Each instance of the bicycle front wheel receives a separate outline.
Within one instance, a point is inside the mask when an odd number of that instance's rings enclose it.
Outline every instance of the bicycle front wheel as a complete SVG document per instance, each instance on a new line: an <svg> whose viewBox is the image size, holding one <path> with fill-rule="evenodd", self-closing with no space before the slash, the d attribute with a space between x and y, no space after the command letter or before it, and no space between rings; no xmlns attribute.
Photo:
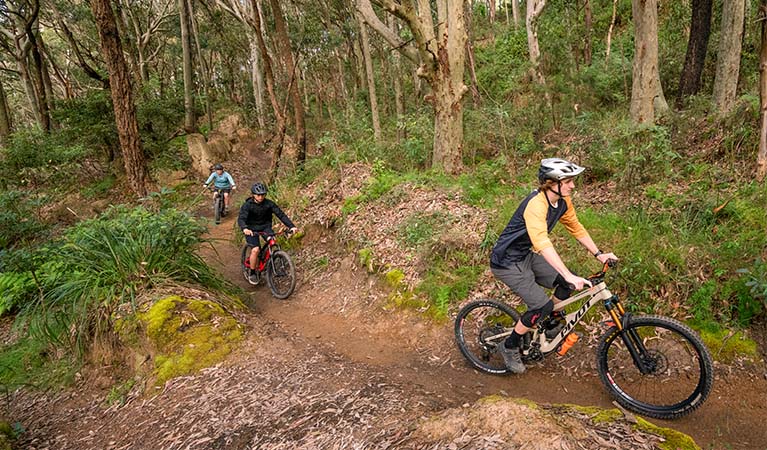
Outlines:
<svg viewBox="0 0 767 450"><path fill-rule="evenodd" d="M470 362L472 366L484 372L495 374L504 374L509 372L499 351L500 347L511 333L520 316L516 310L502 303L492 300L480 300L468 304L460 310L455 321L455 335L458 346L464 357Z"/></svg>
<svg viewBox="0 0 767 450"><path fill-rule="evenodd" d="M287 253L281 250L273 253L267 265L267 282L274 297L280 299L284 299L291 295L295 287L296 281L294 264Z"/></svg>
<svg viewBox="0 0 767 450"><path fill-rule="evenodd" d="M597 365L600 378L611 394L623 407L646 416L662 419L675 419L690 413L703 404L710 392L713 381L712 359L708 350L694 331L676 320L660 316L632 317L623 332L612 326L601 339L597 351ZM644 374L638 367L635 357L642 362L645 369Z"/></svg>
<svg viewBox="0 0 767 450"><path fill-rule="evenodd" d="M221 220L222 204L223 200L219 194L215 198L213 206L214 212L215 224L219 224Z"/></svg>
<svg viewBox="0 0 767 450"><path fill-rule="evenodd" d="M246 259L250 257L250 252L252 247L247 244L244 244L241 250L241 260L240 258L242 274L246 281L249 281L250 270L245 264Z"/></svg>

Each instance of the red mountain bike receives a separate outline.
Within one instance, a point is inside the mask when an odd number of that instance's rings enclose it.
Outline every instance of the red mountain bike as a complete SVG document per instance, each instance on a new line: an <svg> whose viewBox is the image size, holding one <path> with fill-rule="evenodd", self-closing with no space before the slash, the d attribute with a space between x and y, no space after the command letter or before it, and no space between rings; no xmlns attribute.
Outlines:
<svg viewBox="0 0 767 450"><path fill-rule="evenodd" d="M249 261L251 252L254 247L246 243L242 246L241 257L241 265L244 278L252 285L260 284L261 274L265 273L267 283L274 297L280 299L284 299L291 295L295 287L296 281L294 264L288 254L279 247L276 237L283 234L288 235L290 230L284 230L277 233L271 234L263 232L254 232L265 237L266 243L261 246L256 267L252 268ZM255 276L251 276L251 269L255 270Z"/></svg>

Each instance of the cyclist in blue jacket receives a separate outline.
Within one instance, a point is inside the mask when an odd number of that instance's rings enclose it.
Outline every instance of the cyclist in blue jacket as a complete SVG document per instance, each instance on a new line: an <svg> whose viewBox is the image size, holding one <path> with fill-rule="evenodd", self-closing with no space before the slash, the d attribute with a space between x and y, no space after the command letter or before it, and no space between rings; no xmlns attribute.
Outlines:
<svg viewBox="0 0 767 450"><path fill-rule="evenodd" d="M230 202L230 192L236 188L235 182L229 173L225 171L223 166L220 162L214 165L214 170L203 185L204 187L208 187L213 182L215 188L219 190L223 193L225 202L225 209L228 213Z"/></svg>

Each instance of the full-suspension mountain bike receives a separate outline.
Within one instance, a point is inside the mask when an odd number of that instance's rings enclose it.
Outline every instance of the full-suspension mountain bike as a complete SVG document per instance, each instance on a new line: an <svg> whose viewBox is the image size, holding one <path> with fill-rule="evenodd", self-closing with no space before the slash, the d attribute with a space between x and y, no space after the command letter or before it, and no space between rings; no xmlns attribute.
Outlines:
<svg viewBox="0 0 767 450"><path fill-rule="evenodd" d="M555 310L562 310L573 302L583 301L579 309L565 316L564 326L556 336L548 338L545 332L549 324L544 322L524 335L522 339L521 353L523 362L539 361L559 348L574 328L594 305L601 303L611 318L603 323L609 328L601 337L596 351L598 372L601 380L609 392L623 407L646 416L663 419L674 419L688 414L702 405L711 391L713 380L712 358L708 349L694 331L677 320L657 315L639 316L626 311L620 299L609 291L604 280L606 272L618 263L609 260L600 272L588 278L593 286L576 294L556 305ZM478 300L468 304L461 309L455 321L455 334L460 351L475 368L491 374L504 374L508 372L499 350L521 316L516 310L495 300Z"/></svg>
<svg viewBox="0 0 767 450"><path fill-rule="evenodd" d="M277 241L276 237L283 234L289 234L289 230L284 230L276 233L270 234L263 232L254 232L265 237L265 242L260 248L256 267L251 268L249 259L253 247L246 242L243 246L241 252L241 265L244 278L250 283L257 285L265 272L267 283L274 297L284 299L291 295L295 287L296 282L295 267L289 255L281 249ZM255 281L251 274L251 269L255 270Z"/></svg>

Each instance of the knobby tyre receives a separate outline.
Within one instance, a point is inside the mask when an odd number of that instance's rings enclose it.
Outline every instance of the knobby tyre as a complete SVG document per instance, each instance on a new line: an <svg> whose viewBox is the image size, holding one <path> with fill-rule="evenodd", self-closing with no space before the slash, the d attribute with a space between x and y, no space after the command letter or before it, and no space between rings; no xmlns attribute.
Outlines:
<svg viewBox="0 0 767 450"><path fill-rule="evenodd" d="M713 372L711 355L697 334L687 326L673 319L660 316L633 316L622 336L616 326L611 328L601 337L597 352L597 364L600 378L611 394L623 407L646 416L662 419L675 419L690 413L702 405L711 391L713 380ZM640 355L651 370L644 375L636 366L624 339L636 342Z"/></svg>
<svg viewBox="0 0 767 450"><path fill-rule="evenodd" d="M289 256L286 252L280 250L273 253L267 265L267 282L274 297L280 299L284 299L291 295L295 287L296 281L294 264Z"/></svg>
<svg viewBox="0 0 767 450"><path fill-rule="evenodd" d="M520 316L516 310L504 304L494 300L479 300L468 304L460 310L455 321L455 335L458 346L464 357L470 362L472 366L484 372L495 374L504 374L509 372L499 351L500 347L511 332Z"/></svg>
<svg viewBox="0 0 767 450"><path fill-rule="evenodd" d="M221 211L222 201L223 201L220 195L217 195L214 200L214 204L213 206L214 210L215 224L219 224L221 220L222 210Z"/></svg>
<svg viewBox="0 0 767 450"><path fill-rule="evenodd" d="M246 258L248 258L251 247L245 243L241 250L241 267L243 276L247 282L249 279L249 274L250 270L245 264Z"/></svg>

